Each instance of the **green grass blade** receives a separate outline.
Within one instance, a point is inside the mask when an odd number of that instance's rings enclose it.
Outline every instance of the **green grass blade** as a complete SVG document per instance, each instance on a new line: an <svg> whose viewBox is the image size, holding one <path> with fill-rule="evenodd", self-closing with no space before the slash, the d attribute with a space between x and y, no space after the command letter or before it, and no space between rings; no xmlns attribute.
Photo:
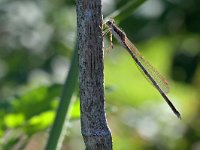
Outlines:
<svg viewBox="0 0 200 150"><path fill-rule="evenodd" d="M118 9L104 19L107 20L109 18L114 18L116 22L117 21L120 21L129 16L134 12L132 11L134 11L146 1L147 0L133 0L129 2L123 6L119 9Z"/></svg>
<svg viewBox="0 0 200 150"><path fill-rule="evenodd" d="M73 57L72 59L70 69L67 78L63 87L62 95L61 96L61 100L59 105L57 111L53 126L52 127L47 144L45 149L48 150L53 150L57 149L58 145L63 142L60 140L60 137L63 127L69 108L74 90L76 89L78 78L78 57L77 46L74 51Z"/></svg>

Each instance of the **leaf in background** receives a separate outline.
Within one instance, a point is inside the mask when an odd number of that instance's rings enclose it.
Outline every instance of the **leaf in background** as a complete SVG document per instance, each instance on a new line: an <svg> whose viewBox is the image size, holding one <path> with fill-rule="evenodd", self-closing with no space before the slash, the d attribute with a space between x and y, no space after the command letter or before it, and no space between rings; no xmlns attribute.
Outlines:
<svg viewBox="0 0 200 150"><path fill-rule="evenodd" d="M80 117L80 100L76 100L72 107L72 109L69 115L70 117L70 119L79 119Z"/></svg>
<svg viewBox="0 0 200 150"><path fill-rule="evenodd" d="M46 87L42 86L32 90L17 98L15 98L11 101L11 105L12 105L14 109L13 111L19 113L23 113L26 119L31 118L32 116L40 114L40 113L50 109L52 109L52 107L51 102L57 99L57 95L58 96L60 92L57 92L60 90L60 86L54 86L56 85L50 87Z"/></svg>
<svg viewBox="0 0 200 150"><path fill-rule="evenodd" d="M22 114L12 113L14 114L9 114L4 117L4 121L6 126L9 128L14 128L19 126L22 125L25 119L24 120L24 115Z"/></svg>

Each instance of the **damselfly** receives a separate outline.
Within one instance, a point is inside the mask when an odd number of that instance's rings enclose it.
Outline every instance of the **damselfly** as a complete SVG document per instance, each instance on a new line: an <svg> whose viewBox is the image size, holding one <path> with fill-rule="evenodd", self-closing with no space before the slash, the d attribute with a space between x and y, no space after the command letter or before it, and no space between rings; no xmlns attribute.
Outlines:
<svg viewBox="0 0 200 150"><path fill-rule="evenodd" d="M105 23L108 27L110 32L118 41L130 54L136 63L139 69L144 75L153 85L159 92L164 99L170 107L174 113L178 118L181 118L181 115L166 95L169 91L169 87L167 81L151 64L142 56L138 50L134 45L127 37L124 31L123 31L115 24L113 19L110 19Z"/></svg>

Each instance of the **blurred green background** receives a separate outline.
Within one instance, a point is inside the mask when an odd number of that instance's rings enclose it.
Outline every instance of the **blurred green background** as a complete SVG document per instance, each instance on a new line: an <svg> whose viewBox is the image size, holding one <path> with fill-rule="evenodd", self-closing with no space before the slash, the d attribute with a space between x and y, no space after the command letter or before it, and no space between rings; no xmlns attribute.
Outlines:
<svg viewBox="0 0 200 150"><path fill-rule="evenodd" d="M127 10L129 14L117 20L118 25L123 29L131 40L138 48L146 59L150 61L167 79L170 85L170 90L169 97L182 115L182 120L178 120L165 102L153 86L146 81L125 49L114 40L114 49L109 51L105 51L105 88L106 110L108 123L113 135L113 145L115 150L175 150L179 149L184 150L200 150L200 69L199 65L200 39L200 1L196 0L147 0L134 11ZM0 119L0 149L5 150L39 150L43 150L48 136L49 128L52 124L54 119L56 109L58 105L62 87L68 72L71 58L76 38L76 22L75 1L69 1L59 0L55 1L39 0L0 0ZM77 99L73 106L71 113L71 118L67 132L61 149L76 150L85 149L80 131L79 110L79 98L74 95L74 99ZM104 0L102 4L104 16L109 15L114 12L119 12L120 8L127 4L130 0L112 0L108 1ZM105 48L109 46L108 38L105 38Z"/></svg>

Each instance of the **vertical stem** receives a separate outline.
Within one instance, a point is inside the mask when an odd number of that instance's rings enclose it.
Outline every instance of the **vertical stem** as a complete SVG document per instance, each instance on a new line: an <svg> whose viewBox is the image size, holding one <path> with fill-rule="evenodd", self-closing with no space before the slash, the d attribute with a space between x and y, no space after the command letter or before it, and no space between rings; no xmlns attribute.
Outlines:
<svg viewBox="0 0 200 150"><path fill-rule="evenodd" d="M45 150L52 150L59 149L62 143L61 133L63 132L63 126L66 119L66 115L69 109L71 101L72 96L77 85L78 75L78 67L77 61L78 63L77 51L77 47L75 47L74 53L72 58L69 72L65 82L61 96L60 101L56 114L54 122L50 133L49 138L46 145Z"/></svg>
<svg viewBox="0 0 200 150"><path fill-rule="evenodd" d="M104 79L103 68L104 70L103 63L103 53L102 49L103 45L102 28L101 0L77 0L77 28L79 59L79 65L80 69L79 73L80 77L79 76L80 82L80 93L81 115L81 130L87 150L112 150L112 139L111 134L107 125L104 109Z"/></svg>
<svg viewBox="0 0 200 150"><path fill-rule="evenodd" d="M77 85L78 75L78 64L77 47L76 45L72 59L70 68L64 86L63 84L63 88L62 93L60 99L60 103L58 107L53 125L50 133L49 138L46 145L45 150L52 150L59 149L59 145L60 147L62 143L61 133L63 132L63 128L66 117L67 112L68 112L72 97L74 91Z"/></svg>

